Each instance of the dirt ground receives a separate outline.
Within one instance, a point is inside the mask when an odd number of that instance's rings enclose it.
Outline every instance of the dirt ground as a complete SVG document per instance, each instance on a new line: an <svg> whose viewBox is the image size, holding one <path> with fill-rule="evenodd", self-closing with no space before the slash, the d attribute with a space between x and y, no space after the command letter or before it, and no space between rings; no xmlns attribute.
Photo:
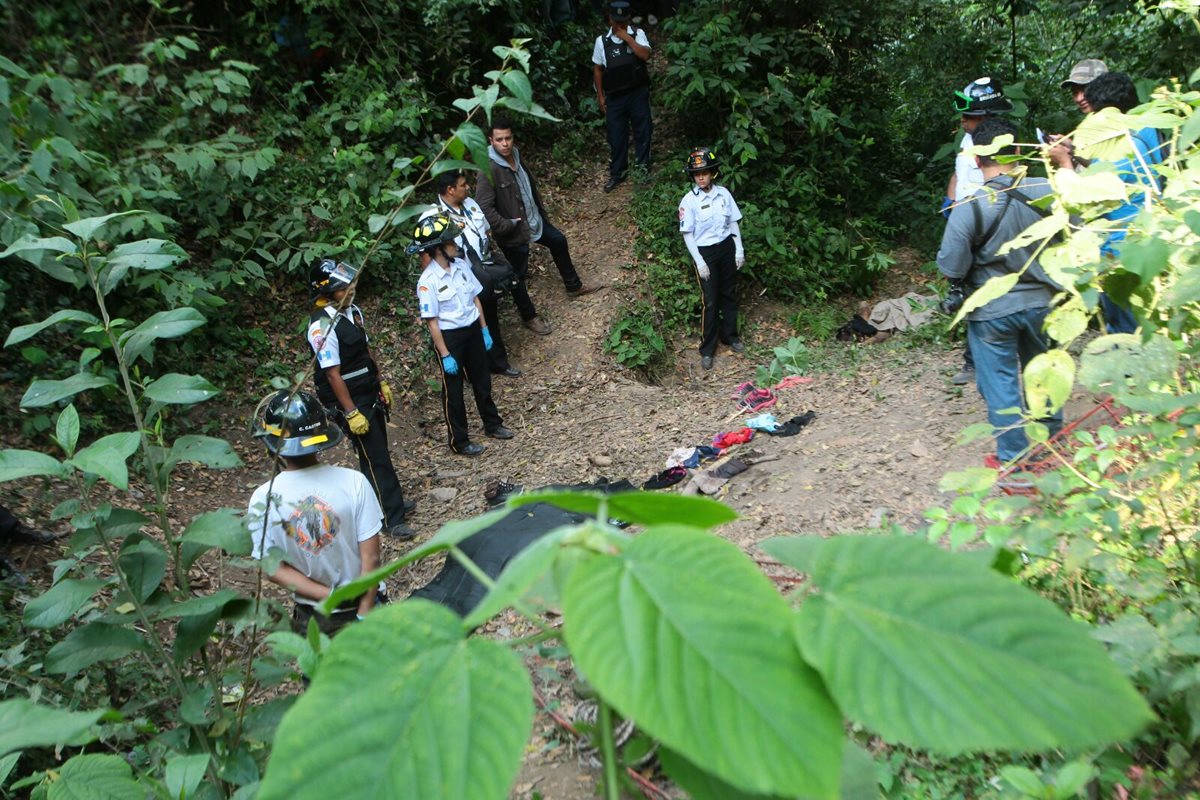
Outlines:
<svg viewBox="0 0 1200 800"><path fill-rule="evenodd" d="M410 522L425 540L445 522L485 511L484 485L497 476L526 486L626 479L638 485L664 468L664 461L674 448L708 443L714 434L742 427L730 394L740 382L754 379L755 365L767 363L789 309L767 308L746 296L742 310L754 321L745 330L746 354L719 351L713 371L701 370L694 340L672 340L676 369L661 386L648 385L603 352L602 342L612 322L637 295L638 265L633 261L629 182L607 195L602 192L603 168L598 164L594 173L576 182L570 192L548 193L554 222L567 234L578 269L586 282L603 282L605 290L571 301L544 247L534 247L530 293L554 332L540 337L522 328L511 304L502 304L502 323L514 364L525 372L521 378L495 378L493 396L515 439L501 442L485 438L473 409L469 410L473 432L488 450L475 460L450 453L436 397L420 385L407 393L389 428L394 460L406 494L419 502ZM774 412L780 421L812 409L816 420L793 438L758 436L750 446L773 458L732 479L719 497L741 516L717 532L753 555L758 541L790 533L828 535L880 525L885 518L909 527L920 524L923 510L945 500L936 487L944 472L979 464L990 443L955 444L958 433L969 424L985 421L984 405L972 386L963 391L948 384L960 354L940 348L925 352L890 342L865 349L854 372L816 372L812 384L781 390ZM580 766L572 739L545 714L539 714L531 747L512 797L572 800L595 797L596 770ZM243 507L252 489L269 476L269 466L247 432L252 405L238 409L231 439L247 466L228 472L181 471L176 480L179 519L224 506ZM5 484L0 501L35 513L51 506L35 485ZM404 570L391 581L393 596L404 596L433 577L441 563L432 559ZM51 554L21 549L14 558L38 583L49 580ZM887 279L877 299L901 294L918 280L910 258ZM538 685L568 718L574 703L566 683L538 677ZM383 335L377 354L383 365L405 357L394 348L413 346ZM408 309L380 309L362 297L369 321L412 312ZM384 539L385 560L400 555L415 544ZM521 634L502 618L487 631L501 637ZM355 467L349 447L340 447L333 461ZM453 499L440 502L429 494L434 488L455 490ZM536 172L549 155L531 152L526 158Z"/></svg>

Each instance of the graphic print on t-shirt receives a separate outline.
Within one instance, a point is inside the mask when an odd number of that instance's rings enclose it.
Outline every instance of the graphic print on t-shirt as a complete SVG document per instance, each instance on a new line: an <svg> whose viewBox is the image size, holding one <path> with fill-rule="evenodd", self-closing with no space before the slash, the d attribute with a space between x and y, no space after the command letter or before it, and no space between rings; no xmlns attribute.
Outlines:
<svg viewBox="0 0 1200 800"><path fill-rule="evenodd" d="M301 549L314 555L335 539L340 529L340 520L330 505L318 497L310 496L294 504L291 518L283 521L283 527L287 536L296 542Z"/></svg>

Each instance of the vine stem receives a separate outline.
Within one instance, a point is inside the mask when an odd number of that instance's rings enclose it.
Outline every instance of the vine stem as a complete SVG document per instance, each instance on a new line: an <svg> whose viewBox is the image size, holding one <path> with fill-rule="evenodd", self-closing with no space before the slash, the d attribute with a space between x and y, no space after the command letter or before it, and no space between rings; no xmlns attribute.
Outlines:
<svg viewBox="0 0 1200 800"><path fill-rule="evenodd" d="M163 534L172 550L177 586L186 585L186 580L181 584L177 575L182 572L178 544L171 535L165 516L165 491L160 487L157 468L154 463L145 429L144 419L135 394L127 362L111 326L111 320L86 241L80 241L80 255L89 283L94 292L104 328L119 369L123 388L136 426L145 466L155 492ZM100 524L95 528L111 566L143 626L149 639L176 688L181 702L188 692L184 678L150 618L140 597L133 591L114 551L112 543ZM215 754L205 730L196 724L187 723L209 757L206 773L214 786L221 787L225 784L218 775L214 758Z"/></svg>
<svg viewBox="0 0 1200 800"><path fill-rule="evenodd" d="M615 751L612 712L611 708L602 698L597 697L600 746L603 764L604 800L620 800L618 778L618 765Z"/></svg>

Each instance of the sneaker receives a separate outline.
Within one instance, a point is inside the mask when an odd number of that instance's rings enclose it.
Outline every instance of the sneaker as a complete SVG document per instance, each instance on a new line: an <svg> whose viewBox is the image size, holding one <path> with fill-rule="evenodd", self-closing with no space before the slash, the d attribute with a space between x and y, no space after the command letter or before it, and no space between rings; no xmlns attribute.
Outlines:
<svg viewBox="0 0 1200 800"><path fill-rule="evenodd" d="M604 193L609 193L612 191L625 180L625 176L610 176L603 188Z"/></svg>
<svg viewBox="0 0 1200 800"><path fill-rule="evenodd" d="M476 443L470 442L458 450L454 450L457 454L472 457L478 456L486 450L486 446Z"/></svg>
<svg viewBox="0 0 1200 800"><path fill-rule="evenodd" d="M523 372L520 370L510 365L499 370L494 371L493 374L514 378L522 376Z"/></svg>
<svg viewBox="0 0 1200 800"><path fill-rule="evenodd" d="M960 386L969 384L975 382L975 371L973 367L964 367L950 378L951 385Z"/></svg>
<svg viewBox="0 0 1200 800"><path fill-rule="evenodd" d="M713 366L714 357L705 355L701 359L701 365L703 369L707 370L711 370Z"/></svg>
<svg viewBox="0 0 1200 800"><path fill-rule="evenodd" d="M532 318L524 321L525 327L534 333L540 335L548 335L551 331L550 326L538 316Z"/></svg>
<svg viewBox="0 0 1200 800"><path fill-rule="evenodd" d="M417 532L405 523L397 523L385 529L384 533L391 538L406 540L417 537Z"/></svg>
<svg viewBox="0 0 1200 800"><path fill-rule="evenodd" d="M728 344L731 351L735 353L743 353L745 348L741 340L737 338L732 338Z"/></svg>
<svg viewBox="0 0 1200 800"><path fill-rule="evenodd" d="M486 432L486 435L492 438L503 440L513 439L515 436L514 432L501 425L492 430Z"/></svg>
<svg viewBox="0 0 1200 800"><path fill-rule="evenodd" d="M408 499L404 500L402 505L405 516L413 512L417 504L415 500Z"/></svg>
<svg viewBox="0 0 1200 800"><path fill-rule="evenodd" d="M602 285L598 284L584 284L579 287L566 292L568 296L573 299L599 291L606 287Z"/></svg>
<svg viewBox="0 0 1200 800"><path fill-rule="evenodd" d="M523 492L523 485L512 483L498 478L489 481L485 487L485 499L489 506L496 506L504 503L510 497L518 495Z"/></svg>

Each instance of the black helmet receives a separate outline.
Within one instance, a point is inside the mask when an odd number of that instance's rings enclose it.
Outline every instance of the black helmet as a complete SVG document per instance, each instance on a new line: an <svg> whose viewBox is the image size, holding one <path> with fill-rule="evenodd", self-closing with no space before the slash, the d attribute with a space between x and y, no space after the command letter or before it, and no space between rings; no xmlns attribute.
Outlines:
<svg viewBox="0 0 1200 800"><path fill-rule="evenodd" d="M980 116L1011 111L1013 107L1012 103L1004 96L1001 82L998 78L982 77L969 84L961 91L955 91L955 110L961 114L971 116Z"/></svg>
<svg viewBox="0 0 1200 800"><path fill-rule="evenodd" d="M406 251L409 255L432 249L450 242L454 242L463 231L463 226L444 212L439 212L422 217L418 223L413 233L413 242L407 246Z"/></svg>
<svg viewBox="0 0 1200 800"><path fill-rule="evenodd" d="M688 175L703 171L710 171L715 174L718 170L720 166L720 162L714 152L707 148L695 148L689 154L686 161L684 170Z"/></svg>
<svg viewBox="0 0 1200 800"><path fill-rule="evenodd" d="M310 291L313 298L331 294L335 291L349 287L358 275L359 269L345 262L336 262L331 259L322 259L312 263L309 276Z"/></svg>
<svg viewBox="0 0 1200 800"><path fill-rule="evenodd" d="M340 443L344 435L341 429L330 421L325 410L316 397L307 392L297 391L294 395L288 390L281 390L263 400L258 408L266 407L260 419L256 410L254 437L261 439L269 452L278 456L294 457L312 454L331 448Z"/></svg>

